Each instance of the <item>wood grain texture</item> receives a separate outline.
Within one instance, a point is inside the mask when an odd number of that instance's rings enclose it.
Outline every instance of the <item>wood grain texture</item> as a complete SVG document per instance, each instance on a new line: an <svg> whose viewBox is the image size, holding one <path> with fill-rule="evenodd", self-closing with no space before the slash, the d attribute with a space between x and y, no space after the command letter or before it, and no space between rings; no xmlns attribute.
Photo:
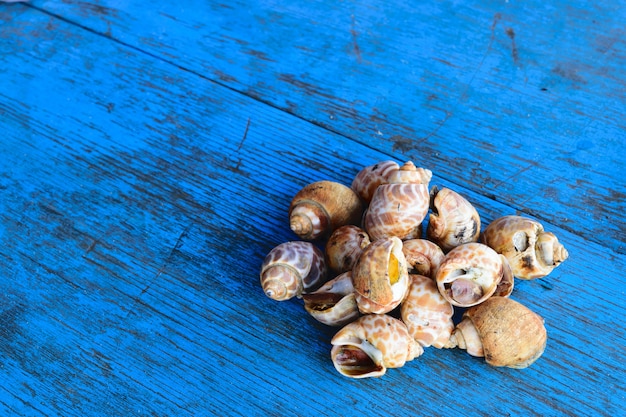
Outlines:
<svg viewBox="0 0 626 417"><path fill-rule="evenodd" d="M257 280L262 259L274 245L293 238L285 216L291 196L309 182L330 178L348 184L361 167L391 157L400 161L413 156L412 151L335 132L320 126L323 113L314 103L298 102L303 111L291 114L165 59L86 30L90 16L81 16L82 27L38 9L36 4L0 7L0 123L4 129L0 147L0 293L0 415L86 416L337 415L460 415L615 416L626 402L623 308L626 258L610 244L590 240L583 232L570 233L571 223L543 221L547 229L556 233L569 250L571 258L546 279L517 283L514 297L544 316L550 340L543 358L526 370L496 369L458 350L427 350L424 356L379 379L352 381L337 374L328 358L333 331L309 318L298 299L280 303L265 298ZM524 212L525 206L490 198L488 186L477 188L481 180L435 169L433 184L453 187L474 203L486 224L498 216ZM561 200L545 196L537 200L546 213L563 209ZM605 219L592 219L589 230L607 225ZM616 170L624 162L623 156L611 155ZM506 162L516 160L512 152L501 151ZM126 1L116 6L133 16ZM610 188L613 176L598 185ZM494 149L504 139L493 137ZM561 176L577 171L564 167ZM465 146L461 140L447 146Z"/></svg>
<svg viewBox="0 0 626 417"><path fill-rule="evenodd" d="M626 62L624 2L600 4L592 1L524 2L479 1L457 2L372 1L356 3L317 1L310 2L258 1L163 3L157 7L139 2L96 1L92 2L68 0L61 2L43 1L36 6L60 15L112 38L153 54L203 76L389 154L400 152L467 186L524 213L552 222L624 254L626 188L622 179L626 171L621 155L626 151L624 115L626 88L622 70ZM542 204L546 199L559 203L553 206Z"/></svg>

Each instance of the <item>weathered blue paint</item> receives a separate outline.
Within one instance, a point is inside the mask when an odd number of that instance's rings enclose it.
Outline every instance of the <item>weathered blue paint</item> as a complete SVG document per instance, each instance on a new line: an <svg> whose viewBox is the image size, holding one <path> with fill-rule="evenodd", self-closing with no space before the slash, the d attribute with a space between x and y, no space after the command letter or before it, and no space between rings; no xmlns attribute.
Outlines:
<svg viewBox="0 0 626 417"><path fill-rule="evenodd" d="M371 2L360 6L322 2L296 6L263 3L198 6L153 2L142 7L124 2L68 2L0 5L0 155L0 415L182 416L217 415L411 415L620 415L626 402L623 311L626 259L610 231L624 224L621 135L624 73L614 71L625 47L622 40L601 43L603 61L584 54L566 27L580 25L585 9L604 16L610 34L621 10L583 3L565 8L542 6L550 19L528 6L488 3L438 3L413 10L399 1L396 9ZM544 316L550 340L543 358L526 370L495 369L461 351L435 350L378 380L352 381L337 375L329 359L331 330L309 318L298 300L279 303L266 299L258 283L258 269L265 254L277 243L296 238L287 228L286 211L291 195L308 182L326 178L348 183L362 166L388 158L424 161L404 139L436 128L438 121L446 121L423 143L432 158L435 184L454 187L476 205L485 223L499 216L533 210L567 247L571 258L546 279L518 283L514 296ZM522 86L518 71L536 81L552 71L547 45L530 47L524 37L553 40L555 47L572 46L568 58L580 65L578 72L556 71L548 92ZM460 43L446 50L449 64L416 59L440 54L454 32ZM517 149L502 146L528 136L531 127L542 131L543 141L529 141ZM615 197L585 211L585 200L614 189ZM406 66L379 66L385 54L391 61L412 50ZM441 104L416 100L428 91L445 92ZM554 157L558 142L571 147L571 162ZM554 114L527 121L520 115L530 108ZM481 164L465 172L474 162L459 150L480 151ZM486 111L489 103L501 105L510 119ZM583 196L567 202L573 177ZM517 193L534 191L553 181L543 194L512 198ZM492 30L469 30L483 18L495 26ZM332 71L345 65L347 57L354 61L347 76ZM289 40L307 42L306 48L278 47ZM501 180L530 164L517 181ZM255 52L240 56L243 38ZM410 49L423 38L430 51ZM613 216L610 221L595 213L598 206ZM587 120L578 104L592 106ZM602 238L590 238L592 231L606 229ZM492 15L495 7L507 7L497 19ZM508 67L504 57L525 67ZM570 74L569 88L558 73ZM584 127L574 134L558 129ZM398 74L415 84L406 88ZM576 74L588 81L576 87ZM387 130L404 135L390 140ZM455 108L446 122L447 106Z"/></svg>
<svg viewBox="0 0 626 417"><path fill-rule="evenodd" d="M623 80L625 3L578 0L551 2L454 1L436 2L397 1L339 2L232 1L226 4L189 1L182 5L175 2L147 6L143 3L44 1L38 7L74 20L110 38L124 42L363 143L389 154L399 151L470 188L531 215L550 221L624 254L626 230L621 214L626 210L626 188L621 180L626 172L621 156L626 150L626 127L623 116L626 85ZM552 206L541 204L546 198L559 203Z"/></svg>

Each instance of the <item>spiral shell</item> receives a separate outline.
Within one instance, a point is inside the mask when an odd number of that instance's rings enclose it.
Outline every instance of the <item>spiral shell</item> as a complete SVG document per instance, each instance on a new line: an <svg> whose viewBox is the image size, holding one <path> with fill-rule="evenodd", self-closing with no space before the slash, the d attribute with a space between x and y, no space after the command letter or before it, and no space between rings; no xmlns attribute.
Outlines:
<svg viewBox="0 0 626 417"><path fill-rule="evenodd" d="M364 204L368 205L370 202L375 191L378 186L387 182L387 178L390 173L398 169L399 165L393 161L385 161L365 167L356 175L350 187L359 195Z"/></svg>
<svg viewBox="0 0 626 417"><path fill-rule="evenodd" d="M385 374L388 368L400 368L407 362L423 354L423 349L410 335L404 323L388 315L371 314L363 316L342 328L332 339L331 359L338 372L345 376L353 378L379 377Z"/></svg>
<svg viewBox="0 0 626 417"><path fill-rule="evenodd" d="M501 257L492 249L482 243L467 243L452 249L445 257L436 273L436 281L440 292L452 305L462 307L469 307L480 303L493 295L502 278L504 272Z"/></svg>
<svg viewBox="0 0 626 417"><path fill-rule="evenodd" d="M372 241L393 236L405 240L419 238L420 226L428 211L429 201L428 184L432 176L432 171L416 167L412 162L408 161L400 168L390 173L387 178L388 183L380 185L376 190L364 217L364 227Z"/></svg>
<svg viewBox="0 0 626 417"><path fill-rule="evenodd" d="M350 188L342 184L331 181L319 181L307 185L294 196L289 207L289 218L291 230L303 240L313 240L326 237L334 230L342 225L359 223L362 215L362 204L357 194Z"/></svg>
<svg viewBox="0 0 626 417"><path fill-rule="evenodd" d="M409 290L401 305L401 317L412 337L423 347L433 346L437 348L442 348L447 344L454 327L452 318L454 312L453 307L439 292L436 284L431 278L420 275L411 274Z"/></svg>
<svg viewBox="0 0 626 417"><path fill-rule="evenodd" d="M321 323L331 326L343 326L355 320L360 315L355 298L351 278L351 271L348 271L327 282L314 292L302 295L305 309L309 314Z"/></svg>
<svg viewBox="0 0 626 417"><path fill-rule="evenodd" d="M303 292L314 291L326 281L327 269L323 253L310 242L292 241L282 243L272 249L265 258L262 264L260 274L260 282L265 293L268 297L278 301L282 301L301 296Z"/></svg>
<svg viewBox="0 0 626 417"><path fill-rule="evenodd" d="M436 271L443 260L445 255L441 248L436 244L426 239L410 239L403 242L403 252L407 261L410 274L415 274L428 276L434 279Z"/></svg>
<svg viewBox="0 0 626 417"><path fill-rule="evenodd" d="M331 235L325 247L326 258L329 269L339 274L347 271L351 271L356 261L359 257L365 247L369 245L370 241L369 237L365 231L358 227L353 225L345 225L336 229Z"/></svg>
<svg viewBox="0 0 626 417"><path fill-rule="evenodd" d="M542 224L534 220L520 216L503 216L491 222L483 232L482 241L507 258L515 277L526 280L540 278L546 276L555 268L568 258L568 252L553 233L545 232Z"/></svg>
<svg viewBox="0 0 626 417"><path fill-rule="evenodd" d="M402 251L402 240L392 237L373 242L365 248L353 268L352 277L356 301L359 309L363 314L376 313L380 314L389 312L399 305L405 296L408 289L408 271L405 257Z"/></svg>
<svg viewBox="0 0 626 417"><path fill-rule="evenodd" d="M427 237L441 247L445 253L446 252L457 246L465 243L476 242L479 240L480 228L480 218L477 211L469 201L456 192L447 188L438 189L437 187L433 187L430 192L431 200L431 208L432 212L429 217L429 221L427 229Z"/></svg>
<svg viewBox="0 0 626 417"><path fill-rule="evenodd" d="M466 350L471 356L484 357L487 363L496 367L526 368L536 361L544 352L547 340L547 334L542 317L520 303L509 298L499 297L492 297L481 304L471 307L464 313L462 321L456 327L450 340L448 347L458 347Z"/></svg>

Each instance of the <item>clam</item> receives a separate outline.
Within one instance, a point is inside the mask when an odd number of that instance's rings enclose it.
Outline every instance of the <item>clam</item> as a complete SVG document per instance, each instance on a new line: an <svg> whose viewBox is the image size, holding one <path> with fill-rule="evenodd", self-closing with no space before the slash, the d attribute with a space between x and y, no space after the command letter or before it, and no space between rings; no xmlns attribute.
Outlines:
<svg viewBox="0 0 626 417"><path fill-rule="evenodd" d="M321 323L331 326L343 326L355 320L360 315L355 298L351 278L352 271L348 271L328 281L317 290L313 292L302 295L305 310L313 317Z"/></svg>
<svg viewBox="0 0 626 417"><path fill-rule="evenodd" d="M515 277L526 280L544 277L568 258L568 252L553 233L545 232L542 224L534 220L520 216L503 216L490 223L483 232L482 242L507 258Z"/></svg>
<svg viewBox="0 0 626 417"><path fill-rule="evenodd" d="M437 187L433 187L430 192L431 200L430 204L432 212L429 217L429 221L426 233L428 238L440 246L445 253L453 248L465 243L476 242L479 240L480 229L481 225L480 218L477 211L469 201L456 192L447 188L438 189Z"/></svg>
<svg viewBox="0 0 626 417"><path fill-rule="evenodd" d="M428 184L432 176L432 171L416 167L412 162L408 161L402 167L389 173L386 184L379 185L374 193L369 206L364 215L364 227L372 241L393 236L404 240L420 238L421 224L428 212L429 202Z"/></svg>
<svg viewBox="0 0 626 417"><path fill-rule="evenodd" d="M405 296L408 289L408 270L406 260L402 251L402 241L395 236L370 243L363 251L352 270L352 280L355 292L356 301L359 309L363 314L374 313L380 314L389 312L398 306Z"/></svg>
<svg viewBox="0 0 626 417"><path fill-rule="evenodd" d="M480 243L466 243L453 249L447 254L436 272L436 282L440 292L453 306L468 307L481 303L494 294L504 274L504 269L501 257L492 248Z"/></svg>
<svg viewBox="0 0 626 417"><path fill-rule="evenodd" d="M426 347L432 346L436 348L442 348L447 344L454 327L452 318L454 312L453 307L440 293L435 282L429 277L415 274L411 274L408 294L401 304L401 317L411 335L421 346Z"/></svg>
<svg viewBox="0 0 626 417"><path fill-rule="evenodd" d="M359 224L362 214L362 204L357 194L350 188L342 184L331 181L319 181L307 185L294 196L289 207L289 218L291 230L299 237L305 240L313 240L327 237L338 227L348 224Z"/></svg>
<svg viewBox="0 0 626 417"><path fill-rule="evenodd" d="M262 264L260 274L260 281L264 292L268 297L278 301L282 301L297 297L301 297L302 293L316 290L325 282L327 275L327 268L323 253L310 242L297 241L283 242L272 249L265 258Z"/></svg>
<svg viewBox="0 0 626 417"><path fill-rule="evenodd" d="M447 347L457 347L466 350L471 356L484 357L488 364L499 367L524 368L529 366L537 360L544 352L547 340L547 334L542 317L520 303L509 298L499 297L492 297L484 302L466 310L461 321L456 327L451 337Z"/></svg>
<svg viewBox="0 0 626 417"><path fill-rule="evenodd" d="M399 320L384 314L368 314L343 327L332 339L331 359L337 371L345 376L353 378L379 377L385 374L388 368L400 368L407 362L423 354L423 349L410 335L404 323Z"/></svg>

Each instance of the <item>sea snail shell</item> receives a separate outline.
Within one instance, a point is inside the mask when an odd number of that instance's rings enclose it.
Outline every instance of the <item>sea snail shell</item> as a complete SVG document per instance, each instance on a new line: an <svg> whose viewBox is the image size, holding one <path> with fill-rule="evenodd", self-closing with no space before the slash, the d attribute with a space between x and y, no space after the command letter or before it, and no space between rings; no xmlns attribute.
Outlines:
<svg viewBox="0 0 626 417"><path fill-rule="evenodd" d="M402 251L402 240L392 237L373 242L363 250L352 271L352 278L356 301L359 309L363 314L374 313L380 314L389 312L398 306L404 298L408 289L408 271L405 257Z"/></svg>
<svg viewBox="0 0 626 417"><path fill-rule="evenodd" d="M436 281L440 292L453 306L468 307L481 303L494 294L502 278L504 271L501 257L492 249L482 243L466 243L451 250L445 257L436 273Z"/></svg>
<svg viewBox="0 0 626 417"><path fill-rule="evenodd" d="M420 226L428 211L429 201L428 184L432 176L432 171L416 167L412 162L408 161L400 168L390 173L387 178L388 183L380 185L376 190L364 217L364 227L372 241L388 237L394 236L404 240L419 238Z"/></svg>
<svg viewBox="0 0 626 417"><path fill-rule="evenodd" d="M307 185L294 196L289 207L289 215L290 227L294 233L303 240L313 240L326 237L335 229L346 224L359 224L362 214L362 204L357 194L350 188L342 184L331 181L319 181Z"/></svg>
<svg viewBox="0 0 626 417"><path fill-rule="evenodd" d="M352 182L351 187L359 196L367 206L370 202L372 197L378 186L387 182L387 176L393 171L397 170L399 166L395 161L383 161L376 164L368 166L359 171Z"/></svg>
<svg viewBox="0 0 626 417"><path fill-rule="evenodd" d="M327 269L323 253L310 242L292 241L282 243L271 250L265 258L262 264L260 274L260 282L265 293L268 297L278 301L282 301L301 296L303 292L314 291L326 281Z"/></svg>
<svg viewBox="0 0 626 417"><path fill-rule="evenodd" d="M484 357L487 363L493 366L502 366L514 368L525 368L535 362L544 352L547 340L547 334L542 317L532 311L520 303L509 298L497 297L492 297L482 303L470 308L464 313L462 321L457 325L447 347L458 347L466 350L471 356Z"/></svg>
<svg viewBox="0 0 626 417"><path fill-rule="evenodd" d="M343 326L355 320L360 315L355 298L351 278L351 271L348 271L327 282L314 292L302 295L305 309L309 314L321 323L331 326Z"/></svg>
<svg viewBox="0 0 626 417"><path fill-rule="evenodd" d="M409 290L401 305L401 317L413 338L423 347L429 347L442 348L447 344L454 328L452 317L454 312L453 307L439 292L436 283L430 278L426 276L411 274Z"/></svg>
<svg viewBox="0 0 626 417"><path fill-rule="evenodd" d="M331 235L325 246L325 250L328 268L339 274L347 271L351 271L356 261L361 254L364 248L370 244L370 239L366 232L357 226L351 225L345 225L336 229Z"/></svg>
<svg viewBox="0 0 626 417"><path fill-rule="evenodd" d="M379 377L385 374L387 369L401 367L407 362L423 354L423 349L409 334L405 324L399 320L387 315L370 314L361 317L341 329L331 340L332 347L331 352L332 361L338 372L345 376L353 378Z"/></svg>
<svg viewBox="0 0 626 417"><path fill-rule="evenodd" d="M454 191L444 187L440 190L436 187L432 187L430 194L431 200L431 208L432 212L429 217L429 221L427 229L427 237L441 247L445 253L458 245L471 242L478 242L481 224L479 214L470 202L462 196Z"/></svg>
<svg viewBox="0 0 626 417"><path fill-rule="evenodd" d="M403 242L403 252L407 261L410 274L424 275L434 279L436 271L443 260L445 255L441 248L436 244L426 239L410 239Z"/></svg>
<svg viewBox="0 0 626 417"><path fill-rule="evenodd" d="M515 277L526 280L540 278L546 276L555 268L568 258L568 252L553 233L545 233L542 224L531 219L519 216L504 216L491 222L483 232L482 241L499 253L503 254L508 260Z"/></svg>

